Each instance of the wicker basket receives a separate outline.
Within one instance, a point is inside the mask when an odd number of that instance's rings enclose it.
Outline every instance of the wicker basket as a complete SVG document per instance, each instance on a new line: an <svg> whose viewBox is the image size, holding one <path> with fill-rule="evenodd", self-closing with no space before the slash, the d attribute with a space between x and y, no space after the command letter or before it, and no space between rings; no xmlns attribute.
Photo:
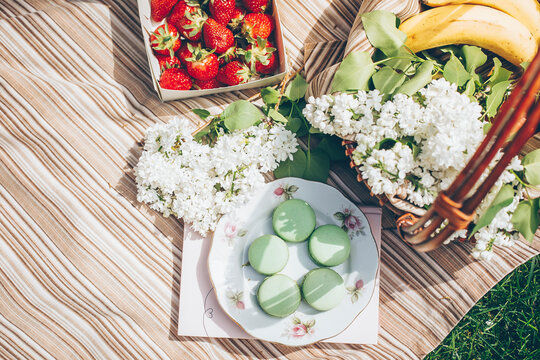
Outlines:
<svg viewBox="0 0 540 360"><path fill-rule="evenodd" d="M513 157L517 155L526 142L537 131L540 120L540 104L535 98L540 88L540 53L534 60L519 81L508 100L501 106L501 110L492 123L492 127L485 139L469 162L455 180L449 189L439 194L433 204L428 210L419 207L407 201L405 194L387 195L375 195L382 206L386 206L400 218L395 222L402 239L419 251L429 251L439 247L455 230L467 229L472 219L475 210ZM390 10L403 20L419 12L421 7L420 0L399 1L395 0L364 0L350 33L344 56L354 51L373 51L362 27L360 15L373 10ZM335 65L322 72L313 79L308 90L308 96L318 96L328 93L335 73L339 65ZM485 181L478 187L477 180L500 149L503 149L504 155ZM356 144L349 139L344 139L345 154L351 158L351 167L355 168L358 174L358 181L364 183L370 189L352 158ZM516 134L512 142L506 142L510 134ZM477 189L474 195L469 194L472 188Z"/></svg>

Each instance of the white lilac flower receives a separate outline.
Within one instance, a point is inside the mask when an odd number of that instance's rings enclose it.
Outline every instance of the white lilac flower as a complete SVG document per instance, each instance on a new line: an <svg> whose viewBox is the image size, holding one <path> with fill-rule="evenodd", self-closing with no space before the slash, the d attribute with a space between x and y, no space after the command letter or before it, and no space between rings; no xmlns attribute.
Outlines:
<svg viewBox="0 0 540 360"><path fill-rule="evenodd" d="M420 207L432 205L438 193L448 188L475 152L484 137L481 106L456 90L457 86L441 78L432 82L419 91L419 96L395 95L391 100L384 102L378 90L309 98L303 114L310 123L324 133L345 137L353 136L357 147L351 156L374 194L392 195L405 192L408 201ZM491 259L493 246L510 246L515 242L517 233L511 223L511 217L523 193L513 172L523 170L520 160L516 157L510 163L476 211L476 221L484 214L503 185L510 184L518 191L512 204L498 212L491 224L475 233L476 246L472 256L484 259ZM499 153L478 181L483 182L503 154ZM447 241L466 236L463 230L454 233ZM388 146L387 138L396 142L393 146ZM386 145L378 147L384 139Z"/></svg>
<svg viewBox="0 0 540 360"><path fill-rule="evenodd" d="M176 118L167 124L157 124L149 128L146 133L144 150L135 169L136 180L138 188L137 201L148 203L150 207L166 216L172 215L182 218L203 235L214 229L219 217L246 203L265 182L262 173L275 170L280 162L291 157L297 149L298 144L294 135L280 124L269 127L264 124L228 134L221 134L213 147L195 142L191 134L192 128L186 118Z"/></svg>

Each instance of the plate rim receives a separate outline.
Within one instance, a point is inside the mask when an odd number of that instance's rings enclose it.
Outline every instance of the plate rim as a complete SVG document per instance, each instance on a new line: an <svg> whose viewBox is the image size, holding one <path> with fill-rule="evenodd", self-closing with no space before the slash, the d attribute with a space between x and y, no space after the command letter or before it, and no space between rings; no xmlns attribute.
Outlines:
<svg viewBox="0 0 540 360"><path fill-rule="evenodd" d="M230 319L245 332L256 340L268 342L274 344L296 347L312 345L322 341L330 339L339 335L348 329L365 310L373 298L379 278L380 273L380 262L381 250L377 244L376 240L366 215L359 207L336 188L326 183L314 181L293 177L284 177L286 178L275 179L264 184L264 186L271 184L278 181L285 181L289 179L320 185L325 185L337 193L348 201L362 213L368 222L369 232L374 243L377 254L377 267L375 273L375 285L367 303L351 320L343 329L331 336L325 337L305 344L293 345L277 341L264 339L254 335L243 326L228 312L217 294L210 266L210 256L214 248L214 243L215 231L212 231L212 234L210 238L210 247L207 255L206 264L212 289L216 296L216 300L221 309L226 315ZM248 205L249 201L241 206L241 207ZM222 215L218 221L218 224L223 217Z"/></svg>

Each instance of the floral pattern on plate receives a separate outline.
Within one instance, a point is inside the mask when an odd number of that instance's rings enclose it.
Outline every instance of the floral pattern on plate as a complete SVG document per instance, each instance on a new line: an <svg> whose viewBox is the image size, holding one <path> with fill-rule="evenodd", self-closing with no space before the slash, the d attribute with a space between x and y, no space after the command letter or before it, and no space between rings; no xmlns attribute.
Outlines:
<svg viewBox="0 0 540 360"><path fill-rule="evenodd" d="M243 291L233 291L229 289L227 292L227 296L236 309L243 310L245 309L245 303L241 300L243 300Z"/></svg>
<svg viewBox="0 0 540 360"><path fill-rule="evenodd" d="M346 289L348 293L351 297L351 302L353 303L357 302L364 286L364 282L361 279L356 281L354 285L350 286L349 285Z"/></svg>
<svg viewBox="0 0 540 360"><path fill-rule="evenodd" d="M285 201L293 198L294 194L295 193L299 190L299 186L293 185L281 184L275 189L273 193L277 196L280 197L284 197Z"/></svg>
<svg viewBox="0 0 540 360"><path fill-rule="evenodd" d="M240 228L236 223L232 222L228 222L224 230L224 237L226 241L227 241L229 246L233 246L235 239L239 237L243 237L247 234L247 230L243 229L240 229Z"/></svg>
<svg viewBox="0 0 540 360"><path fill-rule="evenodd" d="M297 339L312 335L315 333L314 327L316 323L316 319L311 319L308 321L303 321L296 315L292 317L291 322L287 327L283 335L289 339L294 338L292 339Z"/></svg>
<svg viewBox="0 0 540 360"><path fill-rule="evenodd" d="M339 221L341 221L342 228L352 236L365 235L365 227L362 221L359 217L353 214L353 210L346 208L341 211L334 213L334 218Z"/></svg>

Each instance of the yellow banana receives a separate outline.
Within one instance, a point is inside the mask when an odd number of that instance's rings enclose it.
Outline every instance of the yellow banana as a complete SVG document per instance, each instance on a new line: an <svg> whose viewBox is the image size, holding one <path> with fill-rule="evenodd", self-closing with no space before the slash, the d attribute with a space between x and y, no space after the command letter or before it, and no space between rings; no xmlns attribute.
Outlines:
<svg viewBox="0 0 540 360"><path fill-rule="evenodd" d="M453 44L465 44L479 46L497 54L516 65L533 59L537 50L537 43L530 31L519 21L506 13L489 7L477 5L449 5L430 9L408 19L401 24L400 29L407 34L406 44L413 52L417 52L428 49Z"/></svg>
<svg viewBox="0 0 540 360"><path fill-rule="evenodd" d="M422 0L425 4L432 7L436 7L448 5L469 4L483 5L497 9L510 15L524 24L533 35L538 43L540 43L540 4L538 0Z"/></svg>

